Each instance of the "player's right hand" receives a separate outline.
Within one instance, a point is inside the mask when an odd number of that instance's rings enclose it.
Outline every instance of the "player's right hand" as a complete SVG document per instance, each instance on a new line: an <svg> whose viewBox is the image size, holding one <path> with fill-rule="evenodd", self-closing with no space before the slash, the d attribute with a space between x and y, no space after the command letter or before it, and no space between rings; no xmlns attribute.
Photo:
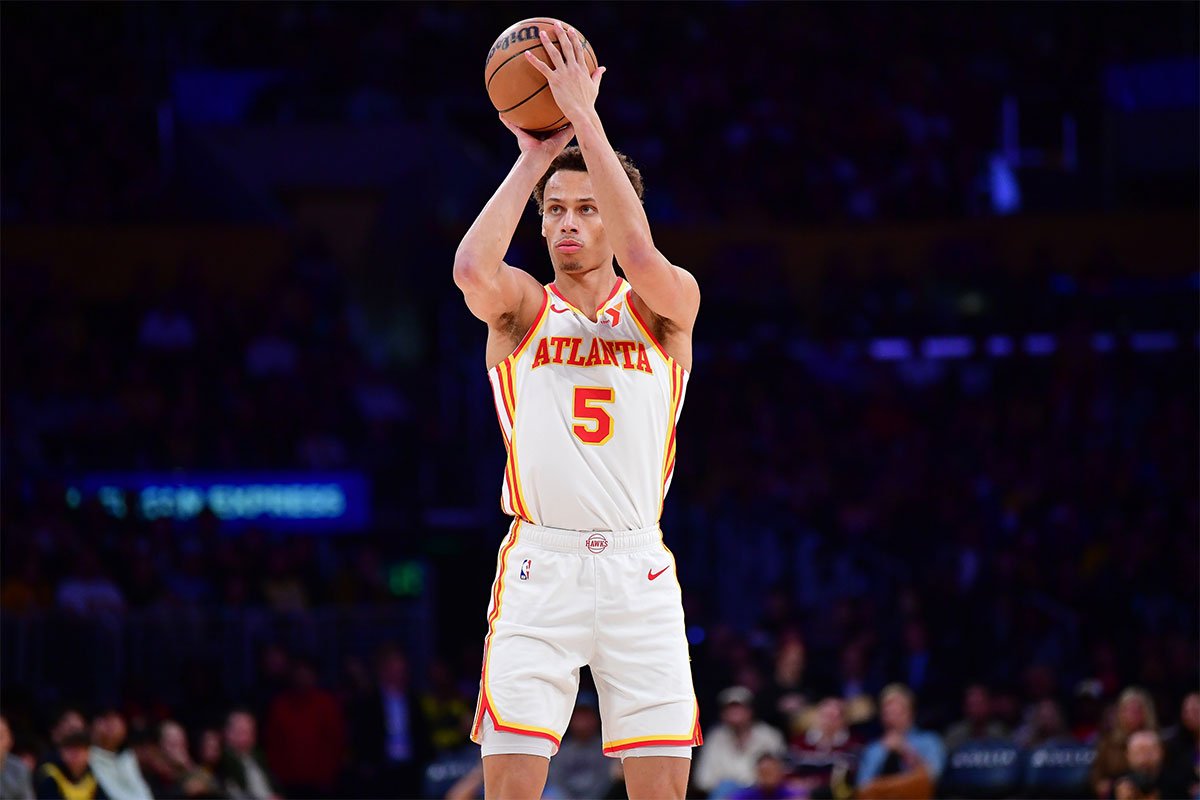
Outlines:
<svg viewBox="0 0 1200 800"><path fill-rule="evenodd" d="M541 139L512 124L501 115L498 115L502 123L516 136L520 152L545 156L548 161L552 161L567 145L574 136L573 126L569 124L546 139Z"/></svg>

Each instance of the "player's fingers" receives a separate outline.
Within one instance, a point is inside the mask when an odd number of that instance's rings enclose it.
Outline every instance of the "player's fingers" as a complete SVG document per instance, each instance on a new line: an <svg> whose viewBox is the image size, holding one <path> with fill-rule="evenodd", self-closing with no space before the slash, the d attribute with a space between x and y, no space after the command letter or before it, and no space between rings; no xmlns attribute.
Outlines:
<svg viewBox="0 0 1200 800"><path fill-rule="evenodd" d="M539 30L539 36L544 47L555 69L563 67L564 63L563 57L556 46L550 40L547 32Z"/></svg>
<svg viewBox="0 0 1200 800"><path fill-rule="evenodd" d="M606 67L599 67L592 73L591 77L594 84L598 89L600 85L603 75L606 71Z"/></svg>
<svg viewBox="0 0 1200 800"><path fill-rule="evenodd" d="M565 65L569 67L574 65L576 61L573 44L566 27L560 22L555 22L555 28L558 39L558 43L562 49L562 54Z"/></svg>
<svg viewBox="0 0 1200 800"><path fill-rule="evenodd" d="M527 61L536 69L549 80L554 71L551 67L528 51L524 51L524 55ZM553 46L548 44L546 49L552 52L556 49Z"/></svg>
<svg viewBox="0 0 1200 800"><path fill-rule="evenodd" d="M575 28L568 28L568 34L574 47L573 47L576 63L586 65L585 43L581 34Z"/></svg>

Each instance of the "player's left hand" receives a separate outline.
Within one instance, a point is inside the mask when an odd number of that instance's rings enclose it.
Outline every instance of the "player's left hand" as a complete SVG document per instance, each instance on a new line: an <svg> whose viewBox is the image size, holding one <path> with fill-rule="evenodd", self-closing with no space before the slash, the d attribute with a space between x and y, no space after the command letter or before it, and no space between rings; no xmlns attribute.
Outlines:
<svg viewBox="0 0 1200 800"><path fill-rule="evenodd" d="M547 65L528 51L524 54L526 59L545 76L557 105L571 123L581 122L586 115L594 111L594 104L605 68L599 67L589 74L587 69L584 45L580 36L574 29L565 29L559 22L555 26L559 42L563 45L562 52L550 42L547 33L542 30L539 34L543 45L553 64Z"/></svg>

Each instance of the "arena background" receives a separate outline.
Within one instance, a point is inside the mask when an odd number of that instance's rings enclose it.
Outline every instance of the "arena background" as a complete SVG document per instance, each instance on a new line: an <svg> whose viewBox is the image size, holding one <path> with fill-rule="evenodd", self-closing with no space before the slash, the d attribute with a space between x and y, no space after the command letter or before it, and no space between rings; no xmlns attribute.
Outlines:
<svg viewBox="0 0 1200 800"><path fill-rule="evenodd" d="M878 690L896 680L915 691L919 726L943 735L962 715L966 687L987 686L986 710L1024 761L1046 741L1072 743L1083 759L1128 735L1112 712L1123 689L1145 688L1168 742L1189 742L1180 704L1199 684L1198 605L1198 19L1196 3L944 4L98 4L4 3L2 18L2 494L0 700L20 757L52 758L62 710L76 707L95 729L115 709L156 793L179 797L179 768L156 744L164 720L178 720L225 793L218 740L234 707L255 715L258 744L283 796L443 795L478 759L462 728L474 708L488 595L505 521L498 508L503 453L483 367L484 327L469 315L450 276L455 245L517 155L484 94L481 65L495 35L519 18L551 13L580 27L608 69L597 105L612 142L643 168L648 215L661 251L698 275L703 297L676 474L661 524L683 587L705 735L719 726L718 693L735 684L753 689L756 714L792 743L785 765L804 792L820 791L800 752L820 699L845 696L856 742L879 737ZM403 746L388 753L378 681L409 685ZM507 258L548 282L552 274L530 210ZM582 793L551 776L556 797ZM1019 783L968 791L1020 793Z"/></svg>

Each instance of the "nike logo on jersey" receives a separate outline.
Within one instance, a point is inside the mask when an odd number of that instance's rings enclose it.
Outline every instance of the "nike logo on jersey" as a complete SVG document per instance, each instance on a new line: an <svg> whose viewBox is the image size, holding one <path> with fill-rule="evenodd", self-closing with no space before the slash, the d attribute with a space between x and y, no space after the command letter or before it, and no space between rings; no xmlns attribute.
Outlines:
<svg viewBox="0 0 1200 800"><path fill-rule="evenodd" d="M648 578L651 582L661 575L671 567L668 566L656 573L652 571L648 571Z"/></svg>
<svg viewBox="0 0 1200 800"><path fill-rule="evenodd" d="M550 307L551 311L558 313L565 313L570 309L563 308L559 308L551 304Z"/></svg>

